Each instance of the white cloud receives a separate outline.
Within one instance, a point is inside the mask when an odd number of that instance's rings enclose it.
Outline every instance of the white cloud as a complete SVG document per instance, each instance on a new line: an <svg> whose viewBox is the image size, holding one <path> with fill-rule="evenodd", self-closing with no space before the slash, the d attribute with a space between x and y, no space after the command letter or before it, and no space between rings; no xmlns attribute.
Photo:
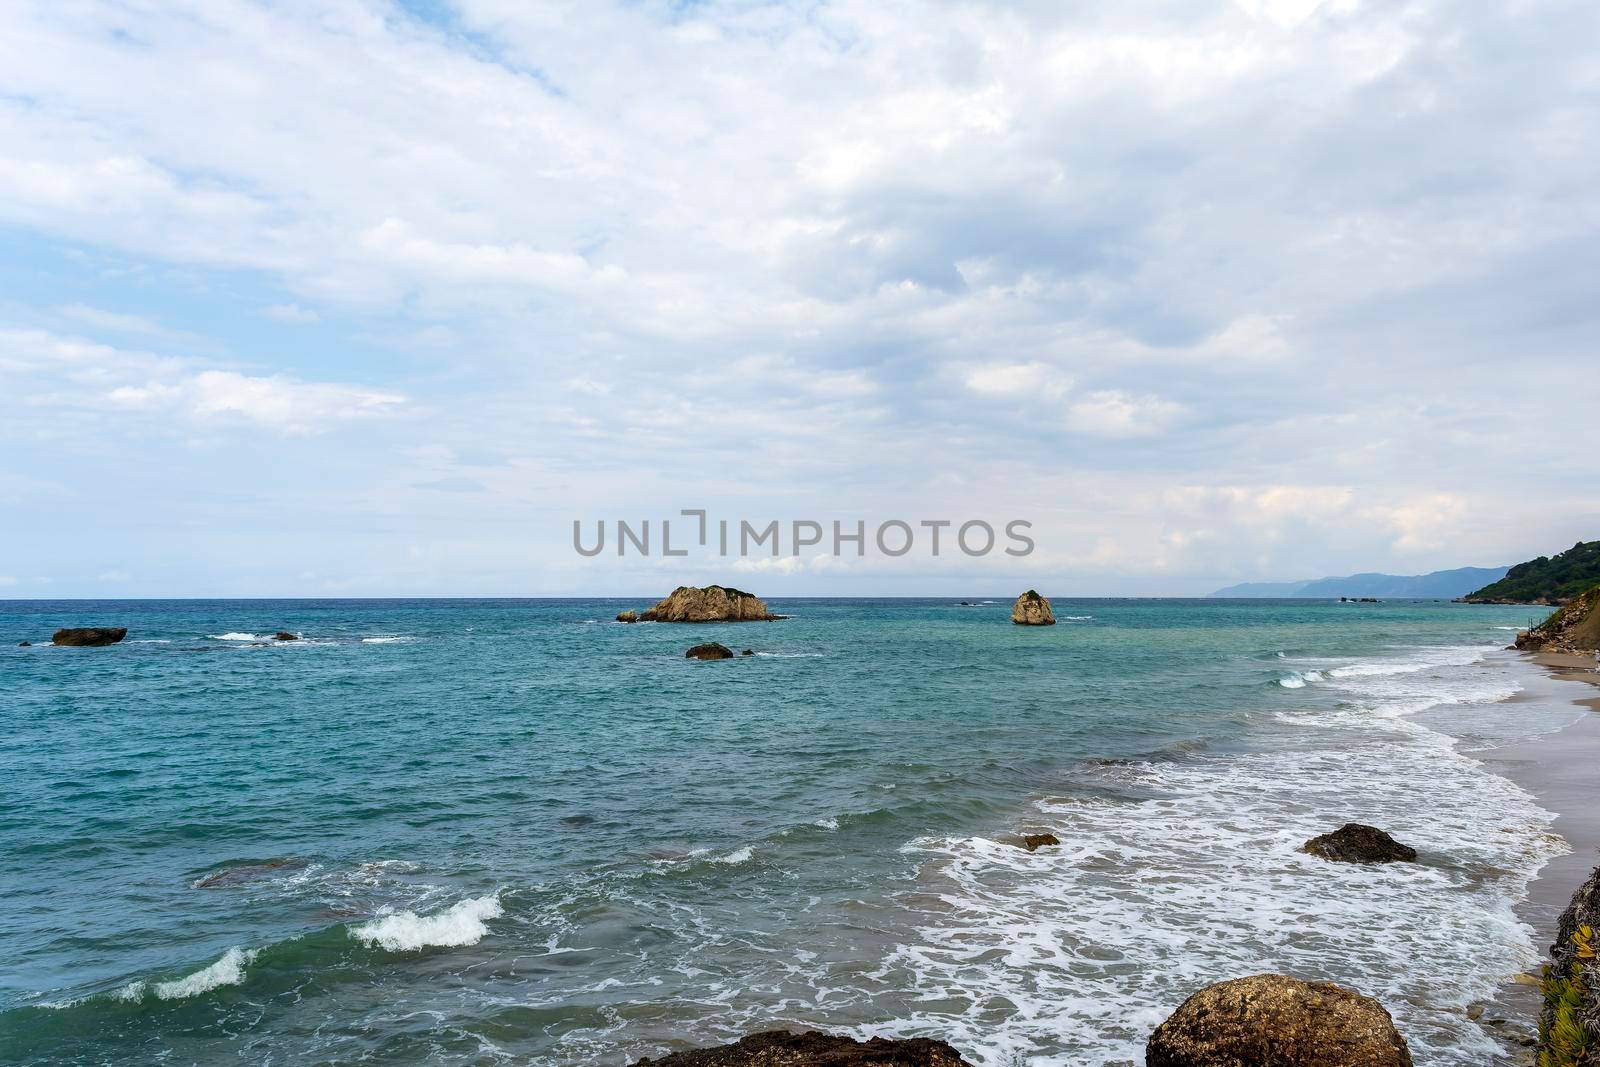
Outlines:
<svg viewBox="0 0 1600 1067"><path fill-rule="evenodd" d="M1068 405L1067 426L1074 431L1105 437L1140 437L1162 433L1185 413L1182 405L1150 395L1134 395L1114 390L1089 392L1080 400Z"/></svg>
<svg viewBox="0 0 1600 1067"><path fill-rule="evenodd" d="M1051 366L1040 362L990 364L974 368L967 372L964 379L967 388L978 393L991 396L1047 398L1058 397L1071 388L1072 379Z"/></svg>
<svg viewBox="0 0 1600 1067"><path fill-rule="evenodd" d="M309 324L319 322L321 317L317 312L294 303L272 305L265 307L262 313L269 318L280 322L296 324Z"/></svg>
<svg viewBox="0 0 1600 1067"><path fill-rule="evenodd" d="M1480 550L1491 563L1538 532L1585 522L1573 488L1593 477L1580 450L1548 449L1530 466L1524 432L1557 405L1591 411L1600 400L1592 363L1600 156L1587 82L1600 9L1574 8L1538 21L1492 6L1255 0L1179 6L965 4L938 8L892 3L532 6L512 0L458 0L445 30L386 0L327 0L310 10L229 0L139 6L92 0L76 6L13 5L0 14L0 223L85 258L46 308L7 296L0 342L0 431L46 483L95 492L62 451L112 414L147 443L237 427L296 435L350 427L341 465L380 488L317 502L318 516L418 506L484 507L477 535L533 491L491 478L484 492L421 493L476 473L393 471L384 417L429 403L406 444L458 455L485 447L511 472L538 471L545 502L630 500L646 492L999 510L1072 499L1040 541L1071 547L1076 564L1183 573L1280 565L1294 572ZM290 325L318 321L350 347L275 363L261 350ZM239 343L161 345L198 320ZM1054 432L1018 436L1019 410ZM219 327L231 300L247 325Z"/></svg>
<svg viewBox="0 0 1600 1067"><path fill-rule="evenodd" d="M164 415L207 427L246 423L290 434L317 433L340 423L392 413L407 402L398 392L332 383L306 382L287 375L255 376L236 371L205 367L194 360L125 349L37 330L0 328L0 381L7 381L14 412L38 415L57 411L90 410Z"/></svg>
<svg viewBox="0 0 1600 1067"><path fill-rule="evenodd" d="M406 401L400 394L322 383L308 383L282 376L248 376L236 372L211 370L169 381L120 386L105 395L118 407L148 411L168 411L202 422L242 420L287 433L304 434L326 429L332 423L390 413Z"/></svg>

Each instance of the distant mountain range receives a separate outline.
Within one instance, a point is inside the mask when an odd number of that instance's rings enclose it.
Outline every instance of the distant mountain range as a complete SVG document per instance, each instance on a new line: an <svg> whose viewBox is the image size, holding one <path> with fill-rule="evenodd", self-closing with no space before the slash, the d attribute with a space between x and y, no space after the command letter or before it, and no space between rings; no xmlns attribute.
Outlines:
<svg viewBox="0 0 1600 1067"><path fill-rule="evenodd" d="M1437 571L1422 575L1410 576L1370 573L1287 582L1242 583L1213 592L1210 596L1222 598L1335 598L1339 597L1424 598L1455 599L1504 578L1509 567L1469 567Z"/></svg>

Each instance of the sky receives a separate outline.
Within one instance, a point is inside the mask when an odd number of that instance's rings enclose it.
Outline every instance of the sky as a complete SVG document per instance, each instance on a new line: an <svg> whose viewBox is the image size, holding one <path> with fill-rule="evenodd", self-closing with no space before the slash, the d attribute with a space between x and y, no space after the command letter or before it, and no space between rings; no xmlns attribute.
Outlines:
<svg viewBox="0 0 1600 1067"><path fill-rule="evenodd" d="M0 17L0 597L651 595L717 580L769 595L1197 595L1234 582L1509 564L1600 536L1600 473L1592 436L1600 395L1600 5L1276 0L1032 3L295 0L16 0ZM828 545L727 559L697 546L685 558L574 552L573 521L688 526L684 508L736 522L884 522L1031 522L1031 555L832 553Z"/></svg>

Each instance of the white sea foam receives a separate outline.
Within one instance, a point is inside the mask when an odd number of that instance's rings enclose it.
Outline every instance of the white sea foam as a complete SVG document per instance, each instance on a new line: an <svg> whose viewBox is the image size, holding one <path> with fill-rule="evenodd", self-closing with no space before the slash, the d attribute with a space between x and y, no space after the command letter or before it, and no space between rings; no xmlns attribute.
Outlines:
<svg viewBox="0 0 1600 1067"><path fill-rule="evenodd" d="M813 826L830 831L838 829L840 824L838 819L834 817L826 817L813 822Z"/></svg>
<svg viewBox="0 0 1600 1067"><path fill-rule="evenodd" d="M402 911L380 916L350 929L350 936L368 945L392 951L408 951L431 947L457 947L476 944L487 934L486 920L498 917L504 913L497 893L481 897L466 899L439 913L423 916L411 911Z"/></svg>
<svg viewBox="0 0 1600 1067"><path fill-rule="evenodd" d="M365 644L380 644L409 642L415 639L407 635L378 635L369 637L362 638L361 642Z"/></svg>
<svg viewBox="0 0 1600 1067"><path fill-rule="evenodd" d="M116 1000L140 1002L150 990L160 999L173 1000L191 997L225 986L242 984L245 978L245 969L258 955L257 951L235 947L227 949L221 957L206 967L184 977L170 981L151 983L136 981L123 986L110 995Z"/></svg>
<svg viewBox="0 0 1600 1067"><path fill-rule="evenodd" d="M245 632L228 632L223 634L209 635L210 639L228 641L266 641L271 639L271 635L263 635Z"/></svg>
<svg viewBox="0 0 1600 1067"><path fill-rule="evenodd" d="M1064 621L1089 621L1095 618L1091 615L1083 615L1081 616L1063 616L1060 618Z"/></svg>
<svg viewBox="0 0 1600 1067"><path fill-rule="evenodd" d="M750 846L745 846L724 855L716 857L714 862L731 865L743 864L751 860L754 856L754 849Z"/></svg>
<svg viewBox="0 0 1600 1067"><path fill-rule="evenodd" d="M1457 751L1453 741L1402 715L1426 705L1493 701L1518 688L1504 666L1479 662L1479 649L1399 651L1391 660L1342 661L1343 676L1317 666L1296 674L1301 686L1327 694L1290 714L1304 742L1246 755L1197 755L1183 760L1106 765L1083 770L1102 788L1040 801L1033 820L1061 838L1061 846L1032 853L985 837L919 839L906 851L928 857L908 906L918 911L917 935L891 953L875 978L904 990L913 1010L891 1027L897 1032L939 1032L980 1065L1140 1063L1148 1032L1193 991L1218 978L1273 971L1332 980L1374 996L1392 1011L1419 1065L1499 1063L1504 1053L1464 1012L1468 1003L1491 996L1506 976L1536 963L1539 953L1513 909L1538 867L1565 847L1549 830L1553 817L1525 791ZM1302 842L1349 820L1380 825L1422 850L1421 862L1373 868L1325 863L1297 851Z"/></svg>

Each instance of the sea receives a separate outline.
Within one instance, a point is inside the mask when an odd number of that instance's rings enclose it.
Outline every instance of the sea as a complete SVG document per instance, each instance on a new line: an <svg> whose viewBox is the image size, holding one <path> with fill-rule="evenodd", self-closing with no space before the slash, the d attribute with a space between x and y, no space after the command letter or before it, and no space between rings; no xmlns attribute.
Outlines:
<svg viewBox="0 0 1600 1067"><path fill-rule="evenodd" d="M1567 848L1533 794L1488 770L1482 753L1566 726L1580 709L1511 701L1532 669L1502 648L1540 609L1423 602L1054 599L1056 627L1013 626L1007 596L955 598L769 600L784 621L700 626L615 623L616 612L650 600L0 601L0 1062L7 1064L622 1064L775 1027L947 1039L977 1066L1139 1064L1151 1029L1203 984L1267 970L1338 982L1380 999L1421 1065L1513 1062L1465 1010L1538 961L1540 945L1515 910L1540 865ZM1368 867L1324 862L1298 850L1306 839L1352 821L1377 825L1420 850L1419 863ZM52 630L67 625L126 625L128 639L108 648L51 647ZM685 649L708 639L754 654L711 663L685 659ZM1027 852L1020 833L1052 832L1061 844Z"/></svg>

